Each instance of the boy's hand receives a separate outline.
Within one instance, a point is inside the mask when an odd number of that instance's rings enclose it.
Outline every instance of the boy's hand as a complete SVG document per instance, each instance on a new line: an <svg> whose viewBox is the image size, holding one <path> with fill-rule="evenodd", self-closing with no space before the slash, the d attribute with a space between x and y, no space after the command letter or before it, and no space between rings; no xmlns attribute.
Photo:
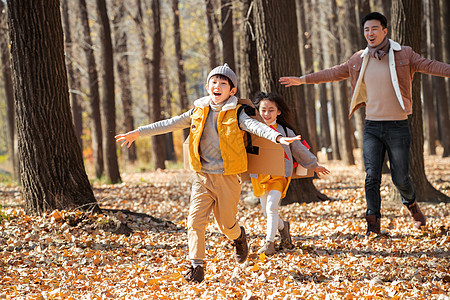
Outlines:
<svg viewBox="0 0 450 300"><path fill-rule="evenodd" d="M301 140L301 135L295 136L297 137L282 137L280 134L277 138L277 142L284 145L288 145L297 140Z"/></svg>
<svg viewBox="0 0 450 300"><path fill-rule="evenodd" d="M127 148L130 148L132 144L140 135L139 131L137 129L135 130L134 130L124 134L119 134L115 136L116 142L124 141L121 145L121 147L127 145Z"/></svg>
<svg viewBox="0 0 450 300"><path fill-rule="evenodd" d="M287 87L301 85L306 83L304 76L300 76L302 77L281 77L279 80L279 82Z"/></svg>
<svg viewBox="0 0 450 300"><path fill-rule="evenodd" d="M314 169L314 170L320 178L320 175L326 175L330 174L330 171L324 167L319 165L319 166Z"/></svg>

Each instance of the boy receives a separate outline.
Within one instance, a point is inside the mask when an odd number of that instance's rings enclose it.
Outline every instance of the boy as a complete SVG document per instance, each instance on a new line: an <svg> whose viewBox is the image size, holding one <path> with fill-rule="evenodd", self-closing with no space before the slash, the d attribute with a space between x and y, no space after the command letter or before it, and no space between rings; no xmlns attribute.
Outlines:
<svg viewBox="0 0 450 300"><path fill-rule="evenodd" d="M243 111L237 116L238 106L238 99L234 96L237 91L237 79L235 73L225 64L212 69L207 78L206 87L209 96L198 99L194 102L194 108L176 117L156 122L127 133L116 135L116 141L125 141L120 145L129 147L141 135L149 136L173 131L190 127L189 144L189 158L190 164L195 173L192 187L190 205L187 224L188 228L188 234L189 256L191 260L191 266L189 271L185 276L186 281L202 282L204 278L203 260L205 259L205 233L209 215L213 210L216 223L223 234L233 241L235 260L239 263L244 263L248 255L247 239L244 227L240 226L236 218L241 189L241 182L239 174L247 171L247 158L243 138L244 130L277 143L288 145L301 137L297 136L289 138L283 137L276 131L266 125L251 118Z"/></svg>

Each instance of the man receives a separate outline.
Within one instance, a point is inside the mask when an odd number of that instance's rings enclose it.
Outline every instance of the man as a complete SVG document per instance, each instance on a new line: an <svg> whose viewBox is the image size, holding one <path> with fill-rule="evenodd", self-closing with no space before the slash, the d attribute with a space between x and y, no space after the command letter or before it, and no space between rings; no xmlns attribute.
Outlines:
<svg viewBox="0 0 450 300"><path fill-rule="evenodd" d="M381 202L380 189L383 161L387 150L390 163L392 180L401 194L402 202L408 209L416 228L420 228L426 224L426 219L416 201L415 191L408 175L409 150L411 139L408 117L412 112L412 81L414 73L418 72L445 77L450 77L450 65L440 62L427 59L422 57L407 46L401 46L397 43L387 38L387 21L384 15L377 12L372 12L365 16L361 22L368 45L366 49L358 51L346 62L340 65L324 70L298 77L280 77L280 83L289 86L305 84L315 84L333 81L338 81L350 78L353 92L349 117L361 106L366 106L366 117L363 140L363 155L366 173L365 188L367 208L366 212L367 230L366 236L373 232L380 235Z"/></svg>

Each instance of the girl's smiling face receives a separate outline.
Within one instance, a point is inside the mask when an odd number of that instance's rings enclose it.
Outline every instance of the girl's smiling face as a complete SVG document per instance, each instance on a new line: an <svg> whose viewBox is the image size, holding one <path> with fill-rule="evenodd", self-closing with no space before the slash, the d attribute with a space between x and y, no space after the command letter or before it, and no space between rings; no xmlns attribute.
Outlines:
<svg viewBox="0 0 450 300"><path fill-rule="evenodd" d="M259 112L261 116L264 120L266 124L270 125L274 124L275 121L276 123L277 116L281 114L281 112L278 108L275 102L271 101L267 99L264 99L260 101L259 106Z"/></svg>

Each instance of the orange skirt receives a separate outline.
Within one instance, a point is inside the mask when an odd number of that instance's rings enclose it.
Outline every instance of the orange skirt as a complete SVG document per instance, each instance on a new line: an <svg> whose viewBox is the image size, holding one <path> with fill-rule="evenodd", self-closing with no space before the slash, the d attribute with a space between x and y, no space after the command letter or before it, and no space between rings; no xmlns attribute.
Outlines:
<svg viewBox="0 0 450 300"><path fill-rule="evenodd" d="M272 190L276 190L282 193L281 199L285 197L285 196L291 180L291 177L278 176L258 174L258 178L251 178L251 180L255 197L259 197L263 195L267 192Z"/></svg>

